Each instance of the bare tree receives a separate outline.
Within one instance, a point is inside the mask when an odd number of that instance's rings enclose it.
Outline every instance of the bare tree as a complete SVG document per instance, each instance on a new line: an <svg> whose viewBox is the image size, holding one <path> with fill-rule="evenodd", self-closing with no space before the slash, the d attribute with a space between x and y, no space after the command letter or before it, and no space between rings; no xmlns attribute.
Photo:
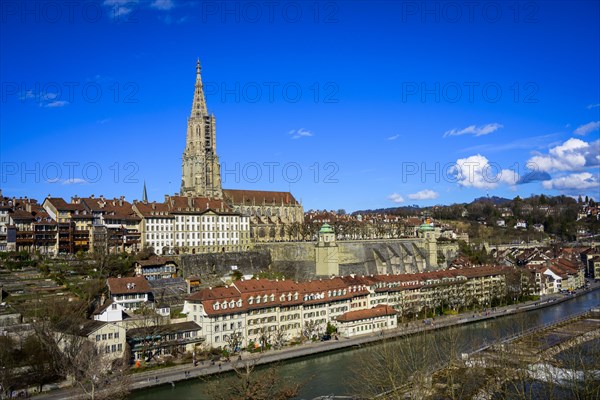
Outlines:
<svg viewBox="0 0 600 400"><path fill-rule="evenodd" d="M278 326L276 330L274 331L273 332L273 343L275 347L275 348L279 349L285 346L285 344L287 341L287 333L283 326Z"/></svg>
<svg viewBox="0 0 600 400"><path fill-rule="evenodd" d="M230 350L230 351L234 353L238 352L241 347L243 341L243 337L242 333L237 331L238 330L234 330L234 332L226 337L226 340L227 346Z"/></svg>
<svg viewBox="0 0 600 400"><path fill-rule="evenodd" d="M312 340L316 338L318 336L319 332L319 323L315 320L308 320L304 322L304 325L302 329L302 337L306 340Z"/></svg>
<svg viewBox="0 0 600 400"><path fill-rule="evenodd" d="M77 301L69 302L54 301L48 303L43 315L39 316L32 326L34 330L35 343L30 344L40 350L40 354L44 355L45 368L49 368L56 376L64 378L71 378L83 398L94 399L113 399L124 398L129 390L129 383L127 375L127 364L125 360L112 360L99 349L96 344L80 334L82 324L89 321L84 319L87 307L86 303ZM43 367L34 366L33 371Z"/></svg>
<svg viewBox="0 0 600 400"><path fill-rule="evenodd" d="M81 398L93 400L102 399L122 399L126 398L129 391L129 382L127 372L127 366L125 360L117 360L113 361L99 348L95 344L86 338L78 337L72 337L65 345L64 351L65 357L65 369L73 379L77 388L80 390Z"/></svg>
<svg viewBox="0 0 600 400"><path fill-rule="evenodd" d="M220 400L285 400L293 398L297 396L301 385L293 382L285 381L279 376L277 365L273 365L267 369L260 371L256 369L257 359L250 361L237 361L232 364L235 374L233 381L222 379L208 381L208 391L211 399Z"/></svg>

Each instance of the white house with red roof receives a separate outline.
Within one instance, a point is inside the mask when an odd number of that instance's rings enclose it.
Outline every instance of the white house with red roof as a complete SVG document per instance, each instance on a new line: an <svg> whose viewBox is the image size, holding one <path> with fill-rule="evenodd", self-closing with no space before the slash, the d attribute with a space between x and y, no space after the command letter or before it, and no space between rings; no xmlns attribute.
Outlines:
<svg viewBox="0 0 600 400"><path fill-rule="evenodd" d="M372 308L364 310L357 310L348 312L336 318L338 333L341 337L348 338L359 335L375 333L379 333L397 327L397 320L396 316L398 313L392 306L381 304Z"/></svg>
<svg viewBox="0 0 600 400"><path fill-rule="evenodd" d="M145 305L152 308L154 307L154 300L152 290L148 282L142 275L138 277L112 278L107 278L107 284L109 291L111 300L116 304L120 305L126 310L135 310Z"/></svg>

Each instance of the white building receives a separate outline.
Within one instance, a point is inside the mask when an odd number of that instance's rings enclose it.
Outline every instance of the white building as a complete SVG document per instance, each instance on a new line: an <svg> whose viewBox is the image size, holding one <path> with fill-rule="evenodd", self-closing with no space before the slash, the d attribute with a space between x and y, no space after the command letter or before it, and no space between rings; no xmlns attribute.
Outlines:
<svg viewBox="0 0 600 400"><path fill-rule="evenodd" d="M349 338L358 335L373 333L379 333L389 329L393 329L397 327L396 315L397 311L393 308L387 305L377 305L376 307L365 310L350 311L336 318L338 332L342 337Z"/></svg>
<svg viewBox="0 0 600 400"><path fill-rule="evenodd" d="M135 310L145 305L153 309L153 295L152 290L147 280L143 277L128 277L126 278L108 278L107 283L109 290L111 300L115 303L120 305L126 310Z"/></svg>

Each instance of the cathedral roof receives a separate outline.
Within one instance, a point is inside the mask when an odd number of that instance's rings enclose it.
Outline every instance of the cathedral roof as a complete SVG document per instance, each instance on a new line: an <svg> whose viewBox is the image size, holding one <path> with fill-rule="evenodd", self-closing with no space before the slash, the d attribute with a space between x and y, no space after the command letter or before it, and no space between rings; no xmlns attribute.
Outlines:
<svg viewBox="0 0 600 400"><path fill-rule="evenodd" d="M299 205L298 202L290 192L267 191L247 190L241 190L223 189L223 193L225 198L237 205L260 205L265 204L282 205L280 204L289 205Z"/></svg>

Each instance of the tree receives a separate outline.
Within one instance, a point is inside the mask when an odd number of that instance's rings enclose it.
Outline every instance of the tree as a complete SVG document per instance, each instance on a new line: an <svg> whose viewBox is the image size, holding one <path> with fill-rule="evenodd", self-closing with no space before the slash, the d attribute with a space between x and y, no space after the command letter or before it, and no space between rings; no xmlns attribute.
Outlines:
<svg viewBox="0 0 600 400"><path fill-rule="evenodd" d="M235 330L234 331L234 332L226 337L227 348L233 353L237 353L240 349L242 345L243 339L242 333Z"/></svg>
<svg viewBox="0 0 600 400"><path fill-rule="evenodd" d="M129 381L127 375L127 364L125 360L112 361L107 355L86 337L80 335L81 325L88 322L85 318L88 304L81 301L66 302L59 299L45 303L45 308L41 310L32 326L35 338L27 345L29 350L40 351L34 357L40 357L45 366L33 366L34 371L48 368L48 372L63 378L71 377L82 398L97 399L115 399L124 398L129 390ZM40 384L39 379L36 383Z"/></svg>
<svg viewBox="0 0 600 400"><path fill-rule="evenodd" d="M23 344L23 361L29 366L30 370L31 382L36 384L40 393L43 385L51 382L57 378L57 373L52 369L51 354L48 350L35 334L26 338Z"/></svg>
<svg viewBox="0 0 600 400"><path fill-rule="evenodd" d="M15 352L15 343L9 336L0 336L0 397L4 398L9 396L14 387L18 383L18 378L17 374L18 364Z"/></svg>
<svg viewBox="0 0 600 400"><path fill-rule="evenodd" d="M308 320L304 322L304 325L302 329L302 335L304 339L309 340L314 340L319 337L320 329L319 323L315 320Z"/></svg>
<svg viewBox="0 0 600 400"><path fill-rule="evenodd" d="M293 382L285 381L279 376L277 365L274 365L263 371L256 370L256 363L258 360L252 361L236 361L232 364L235 374L233 382L223 379L208 381L208 391L211 399L220 400L285 400L293 398L297 396L301 385Z"/></svg>

